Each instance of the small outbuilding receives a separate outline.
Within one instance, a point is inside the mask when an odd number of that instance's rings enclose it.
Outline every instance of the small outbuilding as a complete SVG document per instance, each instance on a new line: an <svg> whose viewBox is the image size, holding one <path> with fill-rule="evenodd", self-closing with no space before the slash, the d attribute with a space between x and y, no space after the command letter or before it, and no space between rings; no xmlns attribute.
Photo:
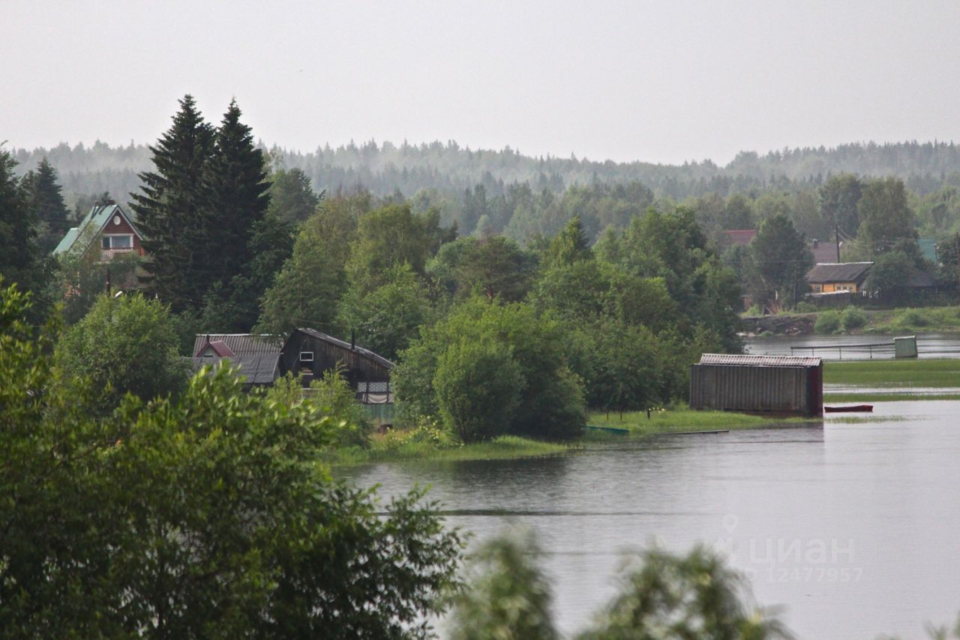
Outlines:
<svg viewBox="0 0 960 640"><path fill-rule="evenodd" d="M817 417L823 416L823 365L820 357L703 354L700 363L691 366L690 405L691 409L730 411L767 415Z"/></svg>

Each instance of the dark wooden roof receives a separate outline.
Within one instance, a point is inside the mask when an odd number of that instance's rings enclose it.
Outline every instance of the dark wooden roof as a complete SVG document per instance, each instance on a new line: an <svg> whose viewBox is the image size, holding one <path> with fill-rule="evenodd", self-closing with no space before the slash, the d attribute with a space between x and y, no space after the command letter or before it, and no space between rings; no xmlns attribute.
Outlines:
<svg viewBox="0 0 960 640"><path fill-rule="evenodd" d="M818 284L848 282L857 282L863 279L873 264L872 262L857 262L853 263L824 263L818 264L808 272L806 279L808 283Z"/></svg>
<svg viewBox="0 0 960 640"><path fill-rule="evenodd" d="M296 330L309 336L336 346L343 349L356 353L360 356L373 362L389 370L394 367L394 363L383 357L367 349L357 346L351 347L350 343L312 329L306 328L300 328Z"/></svg>

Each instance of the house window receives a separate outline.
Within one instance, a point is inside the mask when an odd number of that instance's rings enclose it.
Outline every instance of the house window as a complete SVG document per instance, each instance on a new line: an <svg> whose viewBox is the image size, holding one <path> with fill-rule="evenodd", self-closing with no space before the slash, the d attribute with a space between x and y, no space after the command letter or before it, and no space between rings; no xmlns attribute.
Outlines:
<svg viewBox="0 0 960 640"><path fill-rule="evenodd" d="M133 249L133 235L105 235L101 237L102 244L102 248L106 250L127 249Z"/></svg>
<svg viewBox="0 0 960 640"><path fill-rule="evenodd" d="M300 362L314 362L314 352L310 351L301 351L299 358Z"/></svg>

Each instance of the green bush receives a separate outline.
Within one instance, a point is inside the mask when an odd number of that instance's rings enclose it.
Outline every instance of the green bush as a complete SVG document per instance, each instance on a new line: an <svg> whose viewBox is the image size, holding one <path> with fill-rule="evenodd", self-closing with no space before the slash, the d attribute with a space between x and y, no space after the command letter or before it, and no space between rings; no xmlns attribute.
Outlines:
<svg viewBox="0 0 960 640"><path fill-rule="evenodd" d="M818 307L814 304L806 301L802 301L796 304L793 310L796 313L814 313L818 311Z"/></svg>
<svg viewBox="0 0 960 640"><path fill-rule="evenodd" d="M844 330L848 332L854 330L859 329L865 326L868 319L866 313L855 307L849 307L842 312L841 317L841 323Z"/></svg>
<svg viewBox="0 0 960 640"><path fill-rule="evenodd" d="M466 358L465 344L503 345L519 372L520 401L507 417L507 433L542 439L561 439L579 436L585 425L585 405L581 384L568 366L566 356L567 334L562 325L550 314L538 315L532 305L522 303L502 305L481 298L475 298L458 306L445 318L432 327L424 328L419 339L403 352L401 362L391 375L397 399L397 421L404 426L413 426L421 416L443 416L448 426L452 417L454 395L447 396L446 416L440 401L441 390L438 385L450 385L443 393L454 393L452 386L464 383L457 378L466 374L454 371L452 376L438 375L441 358ZM462 420L474 420L463 413ZM503 375L512 376L511 372L504 370Z"/></svg>
<svg viewBox="0 0 960 640"><path fill-rule="evenodd" d="M837 333L841 326L841 314L833 309L819 313L815 325L815 332L819 334L832 334Z"/></svg>
<svg viewBox="0 0 960 640"><path fill-rule="evenodd" d="M512 414L519 404L523 380L522 374L508 347L495 342L473 342L463 339L460 343L451 345L439 359L434 381L438 404L446 426L458 435L464 443L486 441L508 432Z"/></svg>
<svg viewBox="0 0 960 640"><path fill-rule="evenodd" d="M930 325L930 319L923 311L916 309L908 309L902 313L896 324L906 327L924 327Z"/></svg>

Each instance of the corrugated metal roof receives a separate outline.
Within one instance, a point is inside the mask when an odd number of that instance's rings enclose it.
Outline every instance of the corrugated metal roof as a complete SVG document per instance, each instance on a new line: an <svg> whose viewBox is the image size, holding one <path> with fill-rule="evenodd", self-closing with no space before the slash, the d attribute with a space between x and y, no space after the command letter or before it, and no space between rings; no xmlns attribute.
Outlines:
<svg viewBox="0 0 960 640"><path fill-rule="evenodd" d="M731 366L770 367L816 367L821 365L822 359L818 357L794 356L771 356L724 354L702 354L700 364Z"/></svg>
<svg viewBox="0 0 960 640"><path fill-rule="evenodd" d="M217 357L195 357L191 359L195 372L205 365L215 366L221 363L226 362L240 369L239 373L246 378L246 383L254 385L268 385L273 383L278 376L279 368L279 354L263 354L259 355L234 356L221 358Z"/></svg>
<svg viewBox="0 0 960 640"><path fill-rule="evenodd" d="M60 255L68 251L75 243L79 234L79 227L74 227L69 229L64 237L53 251L53 255Z"/></svg>
<svg viewBox="0 0 960 640"><path fill-rule="evenodd" d="M236 356L259 355L280 355L282 345L281 338L267 334L196 334L193 354L198 357L210 343L223 342Z"/></svg>
<svg viewBox="0 0 960 640"><path fill-rule="evenodd" d="M344 341L312 329L304 328L299 328L297 330L313 337L330 343L347 350L351 350L351 344ZM376 362L387 369L391 369L395 366L391 361L367 349L357 346L353 346L353 351Z"/></svg>
<svg viewBox="0 0 960 640"><path fill-rule="evenodd" d="M937 247L935 238L921 238L917 241L924 258L933 263L937 263Z"/></svg>
<svg viewBox="0 0 960 640"><path fill-rule="evenodd" d="M872 262L855 262L853 263L822 263L818 264L807 273L806 278L807 282L820 284L827 283L843 283L856 282L862 279L873 264Z"/></svg>

